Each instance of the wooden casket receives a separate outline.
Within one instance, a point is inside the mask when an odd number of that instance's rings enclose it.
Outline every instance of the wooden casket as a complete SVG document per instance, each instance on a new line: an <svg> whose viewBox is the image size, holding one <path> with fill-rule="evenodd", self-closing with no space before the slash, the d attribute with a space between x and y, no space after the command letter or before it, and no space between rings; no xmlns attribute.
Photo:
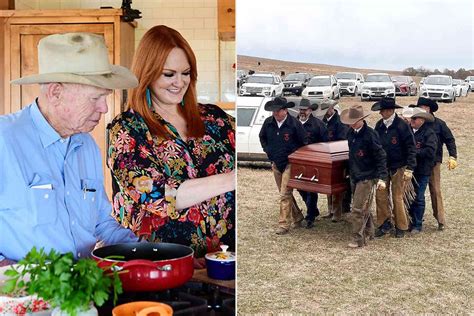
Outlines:
<svg viewBox="0 0 474 316"><path fill-rule="evenodd" d="M329 194L334 194L348 190L348 180L349 176L348 163L348 144L346 140L312 144L302 147L297 150L289 156L289 161L291 165L291 175L288 183L288 187L305 191Z"/></svg>

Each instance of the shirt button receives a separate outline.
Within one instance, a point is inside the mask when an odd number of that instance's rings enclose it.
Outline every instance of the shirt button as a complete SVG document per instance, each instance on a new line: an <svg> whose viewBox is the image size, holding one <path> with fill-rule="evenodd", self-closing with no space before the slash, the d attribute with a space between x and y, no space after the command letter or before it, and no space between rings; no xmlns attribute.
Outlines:
<svg viewBox="0 0 474 316"><path fill-rule="evenodd" d="M81 253L80 252L76 255L79 257L81 257Z"/></svg>
<svg viewBox="0 0 474 316"><path fill-rule="evenodd" d="M75 225L75 221L74 220L70 223L73 225Z"/></svg>
<svg viewBox="0 0 474 316"><path fill-rule="evenodd" d="M50 198L49 197L49 194L45 194L44 197L46 199Z"/></svg>
<svg viewBox="0 0 474 316"><path fill-rule="evenodd" d="M67 195L69 196L70 195L70 191L67 191L66 194Z"/></svg>
<svg viewBox="0 0 474 316"><path fill-rule="evenodd" d="M93 198L92 196L91 201L94 202L95 198L94 196Z"/></svg>

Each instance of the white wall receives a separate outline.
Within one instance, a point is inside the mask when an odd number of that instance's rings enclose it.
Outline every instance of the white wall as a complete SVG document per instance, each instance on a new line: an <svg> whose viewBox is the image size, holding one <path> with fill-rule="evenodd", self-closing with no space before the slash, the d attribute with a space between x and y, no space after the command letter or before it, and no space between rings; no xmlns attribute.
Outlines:
<svg viewBox="0 0 474 316"><path fill-rule="evenodd" d="M163 24L176 29L183 35L190 44L196 54L198 67L198 99L202 102L235 101L235 73L231 66L235 61L235 42L220 42L218 38L217 21L217 0L132 0L132 8L140 10L143 18L137 20L138 26L135 32L136 46L143 35L148 29L155 25ZM19 10L24 9L82 9L99 8L103 6L110 6L114 8L121 8L122 0L15 0L15 8ZM221 80L221 95L219 95L219 80ZM219 51L221 59L219 61Z"/></svg>

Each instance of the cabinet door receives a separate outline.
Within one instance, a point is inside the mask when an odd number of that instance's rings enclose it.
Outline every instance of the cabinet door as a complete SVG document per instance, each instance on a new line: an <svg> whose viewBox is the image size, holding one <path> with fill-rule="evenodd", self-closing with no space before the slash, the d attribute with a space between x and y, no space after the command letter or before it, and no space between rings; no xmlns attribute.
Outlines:
<svg viewBox="0 0 474 316"><path fill-rule="evenodd" d="M10 48L10 56L11 60L10 69L10 80L38 73L37 46L40 39L48 35L60 33L77 32L88 32L103 35L109 52L109 59L112 64L114 61L114 44L113 23L105 24L63 24L11 25ZM17 111L31 103L39 93L39 85L10 85L10 102L6 105L6 113ZM106 117L102 116L101 120L91 133L101 151L105 182L104 184L109 197L111 197L111 182L110 173L106 167L106 123ZM114 94L111 94L107 99L109 111L114 111ZM111 113L112 119L116 113Z"/></svg>

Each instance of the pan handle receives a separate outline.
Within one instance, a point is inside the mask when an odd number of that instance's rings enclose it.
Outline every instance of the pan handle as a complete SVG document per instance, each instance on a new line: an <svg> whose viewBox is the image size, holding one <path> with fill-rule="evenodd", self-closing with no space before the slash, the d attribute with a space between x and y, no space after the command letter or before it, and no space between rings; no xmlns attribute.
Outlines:
<svg viewBox="0 0 474 316"><path fill-rule="evenodd" d="M131 260L124 263L121 268L123 269L127 269L133 267L139 266L143 266L162 271L169 271L173 270L171 264L168 264L161 266L154 262L149 260L139 259L135 259L137 260Z"/></svg>

